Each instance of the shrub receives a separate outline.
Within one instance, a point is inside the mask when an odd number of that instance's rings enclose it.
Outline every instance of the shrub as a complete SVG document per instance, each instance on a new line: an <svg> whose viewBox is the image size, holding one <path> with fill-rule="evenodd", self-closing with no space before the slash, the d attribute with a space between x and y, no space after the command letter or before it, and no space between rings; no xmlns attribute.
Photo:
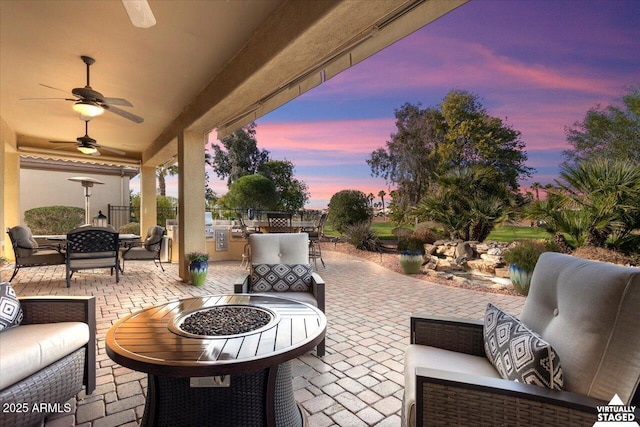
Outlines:
<svg viewBox="0 0 640 427"><path fill-rule="evenodd" d="M513 247L505 251L502 256L506 264L512 264L516 265L525 271L529 272L533 271L539 257L543 252L547 252L551 249L549 244L543 241L533 240L524 240L519 242Z"/></svg>
<svg viewBox="0 0 640 427"><path fill-rule="evenodd" d="M24 213L26 225L31 229L33 234L65 234L69 231L83 224L85 217L85 212L83 208L66 206L50 206L46 207L41 207L28 210Z"/></svg>
<svg viewBox="0 0 640 427"><path fill-rule="evenodd" d="M128 234L133 234L140 235L141 233L140 227L140 223L135 222L131 222L120 226L119 230L119 233Z"/></svg>
<svg viewBox="0 0 640 427"><path fill-rule="evenodd" d="M356 190L342 190L332 196L329 205L329 215L328 220L334 229L343 234L347 226L365 222L370 222L372 215L367 197L363 192Z"/></svg>
<svg viewBox="0 0 640 427"><path fill-rule="evenodd" d="M370 228L370 224L367 222L361 222L355 224L347 225L343 231L343 235L348 243L350 243L358 249L370 251L379 251L380 247L379 240L375 232Z"/></svg>

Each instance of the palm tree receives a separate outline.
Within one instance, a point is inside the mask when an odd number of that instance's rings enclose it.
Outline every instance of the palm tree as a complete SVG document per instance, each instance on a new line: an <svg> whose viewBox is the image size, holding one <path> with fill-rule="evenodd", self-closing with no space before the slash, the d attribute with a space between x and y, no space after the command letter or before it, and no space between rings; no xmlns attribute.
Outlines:
<svg viewBox="0 0 640 427"><path fill-rule="evenodd" d="M535 182L531 183L531 189L534 190L535 194L535 197L536 201L539 201L539 189L542 187L540 183L538 182Z"/></svg>
<svg viewBox="0 0 640 427"><path fill-rule="evenodd" d="M384 197L386 194L387 193L383 190L380 190L378 193L378 197L382 198L381 199L382 205L382 209L383 215L386 219L385 207L384 202Z"/></svg>
<svg viewBox="0 0 640 427"><path fill-rule="evenodd" d="M160 196L166 196L166 181L165 179L167 175L172 176L176 175L178 172L178 166L175 165L171 166L166 166L162 165L164 166L159 166L156 170L156 175L158 179L159 190Z"/></svg>

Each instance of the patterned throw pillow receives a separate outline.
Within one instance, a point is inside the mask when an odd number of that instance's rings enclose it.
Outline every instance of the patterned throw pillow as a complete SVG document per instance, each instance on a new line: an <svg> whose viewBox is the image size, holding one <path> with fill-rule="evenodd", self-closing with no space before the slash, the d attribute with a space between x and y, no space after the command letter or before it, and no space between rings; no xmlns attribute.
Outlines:
<svg viewBox="0 0 640 427"><path fill-rule="evenodd" d="M560 363L560 358L551 345L529 329L514 317L491 304L488 304L485 315L484 324L484 343L486 356L504 379L546 387L553 390L563 390L563 375Z"/></svg>
<svg viewBox="0 0 640 427"><path fill-rule="evenodd" d="M285 292L289 291L302 292L310 292L311 288L311 276L312 272L310 264L294 264L290 265L284 264L256 264L252 266L251 279L251 292Z"/></svg>
<svg viewBox="0 0 640 427"><path fill-rule="evenodd" d="M20 303L10 283L6 282L4 283L0 283L0 332L1 332L12 327L18 326L21 322L23 318L23 312L21 308Z"/></svg>

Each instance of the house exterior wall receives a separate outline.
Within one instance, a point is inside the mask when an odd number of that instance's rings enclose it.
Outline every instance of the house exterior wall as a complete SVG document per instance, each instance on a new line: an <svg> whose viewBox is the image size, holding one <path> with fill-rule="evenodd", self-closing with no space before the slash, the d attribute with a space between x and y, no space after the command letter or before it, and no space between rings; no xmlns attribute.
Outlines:
<svg viewBox="0 0 640 427"><path fill-rule="evenodd" d="M24 212L32 208L50 206L71 206L85 208L85 190L79 182L69 181L68 178L83 176L94 178L105 183L97 184L90 188L90 218L96 217L100 209L104 215L108 215L108 205L129 205L129 184L130 178L126 176L106 175L94 173L67 171L58 171L20 168L20 212L21 224L24 224Z"/></svg>

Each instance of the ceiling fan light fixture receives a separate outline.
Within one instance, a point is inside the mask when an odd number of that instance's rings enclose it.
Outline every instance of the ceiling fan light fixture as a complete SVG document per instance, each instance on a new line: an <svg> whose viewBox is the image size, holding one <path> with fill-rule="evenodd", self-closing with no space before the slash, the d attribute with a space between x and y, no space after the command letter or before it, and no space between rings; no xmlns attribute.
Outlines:
<svg viewBox="0 0 640 427"><path fill-rule="evenodd" d="M79 101L74 104L73 109L75 111L82 115L80 116L92 118L100 115L104 112L104 108L97 104L93 102L87 101Z"/></svg>
<svg viewBox="0 0 640 427"><path fill-rule="evenodd" d="M85 146L78 146L77 149L84 154L88 154L87 155L93 154L97 152L97 150L95 147Z"/></svg>

